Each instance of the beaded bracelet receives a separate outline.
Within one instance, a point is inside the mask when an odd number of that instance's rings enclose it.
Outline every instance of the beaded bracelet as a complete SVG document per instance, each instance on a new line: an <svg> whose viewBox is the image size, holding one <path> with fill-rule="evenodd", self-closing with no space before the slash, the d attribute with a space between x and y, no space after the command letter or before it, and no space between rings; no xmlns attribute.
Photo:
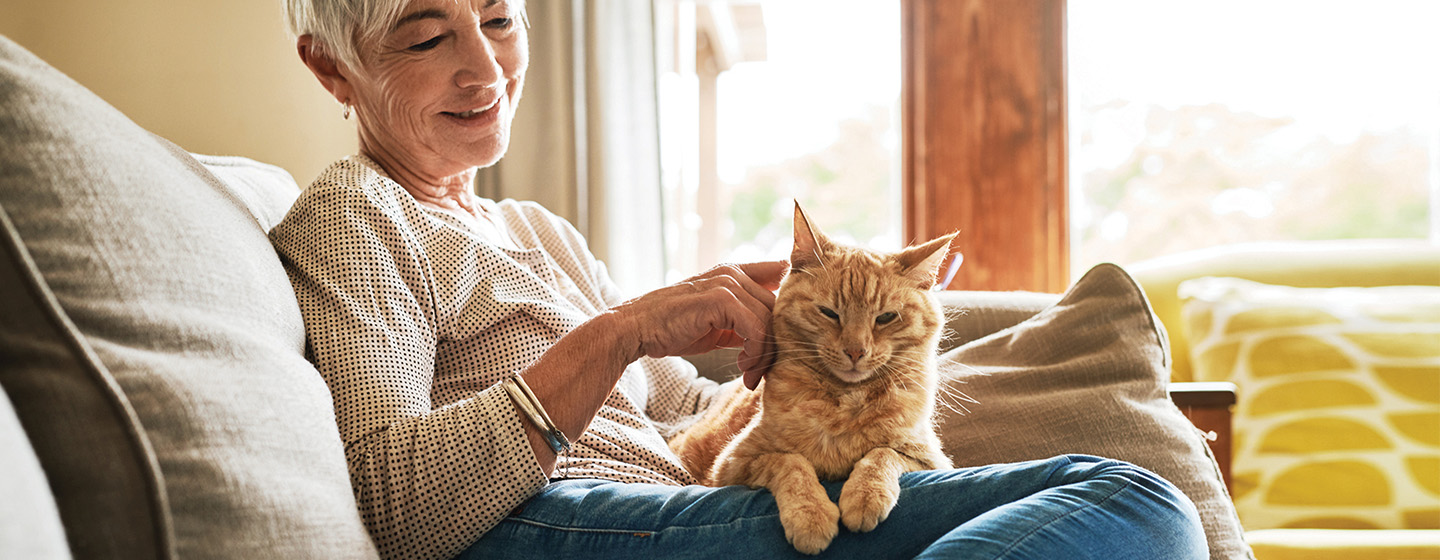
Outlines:
<svg viewBox="0 0 1440 560"><path fill-rule="evenodd" d="M548 445L557 454L557 463L560 468L560 478L566 478L567 453L571 450L571 443L565 435L553 422L537 398L518 373L506 379L502 384L518 408L538 430Z"/></svg>

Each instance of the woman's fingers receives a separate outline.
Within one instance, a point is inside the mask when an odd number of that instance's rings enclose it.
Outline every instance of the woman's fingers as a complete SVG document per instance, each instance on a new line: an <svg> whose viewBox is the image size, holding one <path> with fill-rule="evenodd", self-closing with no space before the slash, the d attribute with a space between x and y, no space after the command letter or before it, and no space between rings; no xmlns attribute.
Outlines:
<svg viewBox="0 0 1440 560"><path fill-rule="evenodd" d="M709 288L720 288L728 291L734 295L735 299L750 308L754 314L762 319L767 336L770 320L769 313L773 308L775 297L774 291L788 269L788 263L784 261L770 261L766 262L719 266L691 281L694 285Z"/></svg>
<svg viewBox="0 0 1440 560"><path fill-rule="evenodd" d="M767 314L765 337L760 341L758 353L742 352L739 365L742 371L746 387L753 390L774 363L775 356L773 346L773 338L769 335L770 319ZM771 261L738 265L757 285L764 289L767 297L767 307L773 311L774 293L789 270L789 261Z"/></svg>
<svg viewBox="0 0 1440 560"><path fill-rule="evenodd" d="M731 279L717 280L718 286L711 292L715 306L703 310L719 312L723 316L715 318L723 322L714 326L725 325L724 330L729 330L743 340L742 346L757 353L762 351L761 345L769 336L771 306L747 296L744 292L737 293L739 287L734 285Z"/></svg>
<svg viewBox="0 0 1440 560"><path fill-rule="evenodd" d="M687 281L649 293L615 309L628 317L640 340L642 353L653 357L698 354L722 347L742 347L738 361L747 386L753 388L773 362L770 337L770 324L775 295L773 291L789 268L785 261L720 266Z"/></svg>
<svg viewBox="0 0 1440 560"><path fill-rule="evenodd" d="M766 373L768 372L769 365L762 366L756 365L759 359L750 360L751 366L747 368L745 364L747 359L743 352L739 362L741 367L743 382L746 388L750 390L756 389Z"/></svg>
<svg viewBox="0 0 1440 560"><path fill-rule="evenodd" d="M737 292L737 298L747 305L755 316L763 318L764 332L757 336L747 336L748 333L740 333L744 339L742 350L737 359L737 364L741 369L746 387L753 390L774 362L772 342L769 335L770 315L775 297L772 290L776 289L788 270L788 261L770 261L718 267L706 274L713 280L718 280L729 289L734 289L723 283L730 279L752 299L747 300ZM764 309L754 308L754 303L761 303Z"/></svg>
<svg viewBox="0 0 1440 560"><path fill-rule="evenodd" d="M762 336L767 333L770 320L770 313L773 308L773 293L764 292L770 296L769 300L759 299L747 288L747 284L752 287L756 287L754 283L740 280L728 275L723 275L698 281L694 284L704 290L712 291L709 295L714 298L715 302L722 305L738 304L748 310L749 314L757 318L761 328L759 332L745 332L741 334L747 338L757 335Z"/></svg>
<svg viewBox="0 0 1440 560"><path fill-rule="evenodd" d="M730 280L707 279L697 282L683 283L653 292L618 307L614 310L627 319L626 323L639 339L642 353L654 357L698 354L723 346L742 345L750 339L763 340L768 331L769 309L757 302L743 300L734 293L740 289Z"/></svg>
<svg viewBox="0 0 1440 560"><path fill-rule="evenodd" d="M770 292L779 288L780 282L784 277L789 269L789 262L782 260L740 264L736 266L759 285Z"/></svg>
<svg viewBox="0 0 1440 560"><path fill-rule="evenodd" d="M778 289L779 284L788 269L788 261L768 261L764 262L718 266L695 279L705 278L726 277L734 279L748 294L757 300L765 303L768 307L772 307L775 299L774 290Z"/></svg>

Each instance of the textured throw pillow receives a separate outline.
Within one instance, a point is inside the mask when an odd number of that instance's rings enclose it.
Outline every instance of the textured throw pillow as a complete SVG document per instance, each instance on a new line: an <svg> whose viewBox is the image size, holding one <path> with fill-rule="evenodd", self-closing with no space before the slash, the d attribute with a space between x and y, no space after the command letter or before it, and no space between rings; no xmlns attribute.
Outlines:
<svg viewBox="0 0 1440 560"><path fill-rule="evenodd" d="M1440 287L1302 288L1267 285L1234 278L1201 278L1180 284L1180 297L1197 380L1234 382L1240 396L1234 422L1234 486L1236 507L1247 528L1440 529Z"/></svg>
<svg viewBox="0 0 1440 560"><path fill-rule="evenodd" d="M327 386L303 356L304 328L291 285L262 228L238 195L182 149L141 129L109 105L8 39L0 37L0 214L4 237L0 260L0 377L52 486L72 553L79 558L372 558L377 555L356 509Z"/></svg>
<svg viewBox="0 0 1440 560"><path fill-rule="evenodd" d="M291 175L282 168L243 157L191 154L211 173L224 182L230 192L244 204L263 230L267 232L282 220L299 195L300 189Z"/></svg>
<svg viewBox="0 0 1440 560"><path fill-rule="evenodd" d="M977 402L958 402L968 410L945 416L940 427L945 451L962 466L1040 459L1067 453L1082 453L1128 461L1161 475L1188 495L1200 511L1213 560L1253 558L1204 437L1168 398L1169 360L1165 337L1140 288L1120 267L1101 264L1077 281L1056 304L1017 325L956 348L944 355L948 392L960 392Z"/></svg>

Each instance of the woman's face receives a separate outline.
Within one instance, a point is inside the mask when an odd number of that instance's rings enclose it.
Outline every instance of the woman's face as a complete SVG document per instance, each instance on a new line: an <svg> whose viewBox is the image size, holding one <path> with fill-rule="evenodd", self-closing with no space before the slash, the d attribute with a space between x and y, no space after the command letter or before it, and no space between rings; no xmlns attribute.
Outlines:
<svg viewBox="0 0 1440 560"><path fill-rule="evenodd" d="M508 147L510 125L520 96L528 60L527 36L518 7L506 0L413 0L395 25L378 40L359 47L365 77L354 79L353 103L359 116L361 150L385 164L403 166L408 174L434 180L495 163Z"/></svg>

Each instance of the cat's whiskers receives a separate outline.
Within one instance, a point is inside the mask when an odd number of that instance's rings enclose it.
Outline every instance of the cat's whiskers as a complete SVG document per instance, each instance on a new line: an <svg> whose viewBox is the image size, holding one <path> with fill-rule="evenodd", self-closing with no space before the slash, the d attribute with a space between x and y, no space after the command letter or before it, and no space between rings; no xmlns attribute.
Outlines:
<svg viewBox="0 0 1440 560"><path fill-rule="evenodd" d="M892 351L892 359L906 360L907 362L915 364L923 364L930 353L917 349L899 349Z"/></svg>
<svg viewBox="0 0 1440 560"><path fill-rule="evenodd" d="M796 348L824 348L826 344L811 343L811 341L797 340L776 340L775 347L777 351L787 350L785 349L790 347L792 351Z"/></svg>
<svg viewBox="0 0 1440 560"><path fill-rule="evenodd" d="M965 404L956 401L968 402L974 404L978 404L978 402L961 393L957 394L942 390L937 396L935 400L937 407L942 407L955 415L962 416L970 414L971 410Z"/></svg>
<svg viewBox="0 0 1440 560"><path fill-rule="evenodd" d="M929 367L927 353L919 348L896 350L890 360L878 369L883 371L887 390L894 391L911 391L922 388L916 385L913 376L904 375L904 370L922 370ZM970 397L952 385L953 379L942 376L934 385L935 389L934 401L937 406L942 406L956 414L968 414L972 411L964 403L978 404L978 401ZM975 370L963 364L955 363L956 366Z"/></svg>
<svg viewBox="0 0 1440 560"><path fill-rule="evenodd" d="M776 340L778 344L803 346L806 347L818 347L825 346L821 343L806 340L794 339L785 339L781 340Z"/></svg>
<svg viewBox="0 0 1440 560"><path fill-rule="evenodd" d="M783 365L787 365L798 362L803 362L807 359L803 357L792 357L790 358L777 359L772 366L772 369Z"/></svg>
<svg viewBox="0 0 1440 560"><path fill-rule="evenodd" d="M953 377L949 375L943 375L946 373L946 369L955 368L966 370L967 373L984 376L988 376L989 374L983 371L962 362L950 360L943 363L940 368L942 374L942 378L952 379Z"/></svg>
<svg viewBox="0 0 1440 560"><path fill-rule="evenodd" d="M937 394L936 403L959 415L970 414L970 409L963 403L980 404L978 400L971 397L954 385L965 383L964 382L947 376L942 378L937 385Z"/></svg>
<svg viewBox="0 0 1440 560"><path fill-rule="evenodd" d="M905 384L901 376L896 374L897 368L888 363L886 363L877 368L877 372L881 373L880 377L885 386L886 392L893 393L900 391L908 391L909 389Z"/></svg>
<svg viewBox="0 0 1440 560"><path fill-rule="evenodd" d="M918 358L910 356L895 354L890 358L890 363L897 366L902 365L912 369L917 369L926 368L928 364L926 359L922 357Z"/></svg>

